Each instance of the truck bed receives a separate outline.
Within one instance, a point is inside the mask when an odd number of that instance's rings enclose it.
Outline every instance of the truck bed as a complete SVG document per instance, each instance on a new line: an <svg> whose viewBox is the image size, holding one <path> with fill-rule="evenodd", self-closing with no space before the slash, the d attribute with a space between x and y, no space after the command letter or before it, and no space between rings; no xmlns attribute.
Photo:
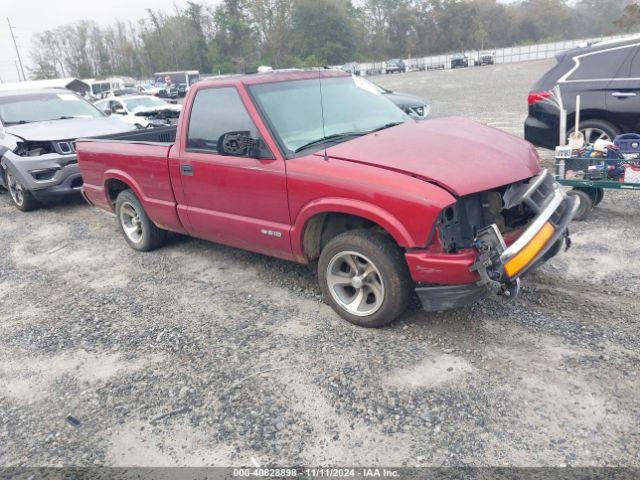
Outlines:
<svg viewBox="0 0 640 480"><path fill-rule="evenodd" d="M175 142L177 126L168 126L170 127L149 128L129 131L121 133L92 137L88 139L81 139L82 141L87 140L95 140L118 141L136 143L145 143L171 145Z"/></svg>
<svg viewBox="0 0 640 480"><path fill-rule="evenodd" d="M176 127L141 129L119 134L77 140L76 147L80 169L84 180L83 191L88 201L111 211L118 193L128 185L145 204L148 214L161 227L181 232L183 229L177 215L176 204L169 169L169 157L177 131Z"/></svg>

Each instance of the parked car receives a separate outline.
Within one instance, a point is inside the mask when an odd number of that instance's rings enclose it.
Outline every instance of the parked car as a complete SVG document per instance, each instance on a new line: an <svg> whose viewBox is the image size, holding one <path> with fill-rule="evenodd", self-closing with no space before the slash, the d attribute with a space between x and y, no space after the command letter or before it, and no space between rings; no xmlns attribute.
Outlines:
<svg viewBox="0 0 640 480"><path fill-rule="evenodd" d="M182 106L178 104L171 104L166 101L159 98L147 95L131 95L122 97L107 99L96 102L94 105L108 115L115 115L123 121L140 128L145 128L149 126L159 126L176 125Z"/></svg>
<svg viewBox="0 0 640 480"><path fill-rule="evenodd" d="M367 69L366 71L366 75L370 75L371 76L376 75L380 75L384 73L384 69L385 63L372 63L374 64L369 64Z"/></svg>
<svg viewBox="0 0 640 480"><path fill-rule="evenodd" d="M561 251L578 200L567 196L546 170L540 170L536 151L530 144L504 132L465 119L449 118L418 122L399 110L383 95L376 94L345 72L327 70L322 72L294 72L234 77L198 83L191 88L176 130L168 127L78 142L79 165L86 181L82 191L89 202L114 213L126 241L135 250L146 251L161 247L169 230L302 263L317 262L319 282L326 301L346 320L365 327L385 326L406 309L414 288L427 310L440 310L463 305L496 293L513 298L518 292L520 278ZM133 134L133 142L122 141Z"/></svg>
<svg viewBox="0 0 640 480"><path fill-rule="evenodd" d="M189 87L186 83L181 83L177 85L177 89L178 97L182 98L185 97Z"/></svg>
<svg viewBox="0 0 640 480"><path fill-rule="evenodd" d="M631 39L600 42L584 48L578 48L561 53L556 57L557 63L535 83L528 97L529 113L524 126L525 138L536 146L552 149L559 144L559 110L554 106L546 102L555 86L559 86L564 106L568 116L568 135L574 130L576 96L581 95L580 129L583 133L586 141L593 143L598 139L613 140L618 134L640 132L640 36Z"/></svg>
<svg viewBox="0 0 640 480"><path fill-rule="evenodd" d="M351 62L343 65L341 68L343 71L356 75L360 75L361 73L361 69L359 64L355 62Z"/></svg>
<svg viewBox="0 0 640 480"><path fill-rule="evenodd" d="M122 97L122 96L138 94L139 92L137 88L133 87L123 87L125 88L118 89L113 91L113 95L117 97Z"/></svg>
<svg viewBox="0 0 640 480"><path fill-rule="evenodd" d="M475 65L478 66L493 65L495 62L495 52L491 51L480 51L475 61Z"/></svg>
<svg viewBox="0 0 640 480"><path fill-rule="evenodd" d="M390 59L385 64L385 73L402 73L406 72L406 66L403 60L399 59Z"/></svg>
<svg viewBox="0 0 640 480"><path fill-rule="evenodd" d="M365 79L361 79L360 81L369 84L373 90L385 96L406 113L417 119L423 119L428 117L430 113L430 107L424 100L417 96L411 94L389 90L375 83Z"/></svg>
<svg viewBox="0 0 640 480"><path fill-rule="evenodd" d="M34 90L4 91L0 93L0 185L8 189L13 204L22 211L33 210L48 201L80 192L82 181L76 158L75 139L82 137L130 131L133 127L108 116L75 93L62 89L36 89Z"/></svg>
<svg viewBox="0 0 640 480"><path fill-rule="evenodd" d="M469 61L467 56L463 53L456 53L452 55L451 60L451 69L460 68L464 68L469 66Z"/></svg>

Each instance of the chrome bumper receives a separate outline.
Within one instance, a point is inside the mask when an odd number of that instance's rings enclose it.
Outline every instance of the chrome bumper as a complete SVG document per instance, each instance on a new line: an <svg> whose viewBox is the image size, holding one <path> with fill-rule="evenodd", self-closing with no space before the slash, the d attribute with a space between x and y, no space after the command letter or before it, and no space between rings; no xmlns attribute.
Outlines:
<svg viewBox="0 0 640 480"><path fill-rule="evenodd" d="M495 225L486 228L479 232L475 242L480 256L473 269L477 270L481 277L480 283L499 293L518 293L518 279L559 252L564 241L569 246L568 226L577 211L579 204L576 198L566 195L546 169L525 183L513 184L504 194L505 208L510 208L524 202L536 215L524 232L507 248L502 236ZM526 253L526 258L518 260L524 264L516 273L508 274L508 264L531 246L534 241L541 242L539 236L545 228L553 233L545 236L544 241Z"/></svg>

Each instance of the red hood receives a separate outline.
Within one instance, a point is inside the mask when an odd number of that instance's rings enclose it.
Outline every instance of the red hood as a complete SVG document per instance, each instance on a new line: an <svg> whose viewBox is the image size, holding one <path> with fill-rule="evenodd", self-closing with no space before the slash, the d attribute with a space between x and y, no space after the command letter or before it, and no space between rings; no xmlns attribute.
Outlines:
<svg viewBox="0 0 640 480"><path fill-rule="evenodd" d="M417 176L441 185L457 195L461 196L501 186L531 177L539 172L538 157L534 147L527 142L512 135L467 119L450 117L403 124L330 147L327 151L329 157L341 160L363 163Z"/></svg>

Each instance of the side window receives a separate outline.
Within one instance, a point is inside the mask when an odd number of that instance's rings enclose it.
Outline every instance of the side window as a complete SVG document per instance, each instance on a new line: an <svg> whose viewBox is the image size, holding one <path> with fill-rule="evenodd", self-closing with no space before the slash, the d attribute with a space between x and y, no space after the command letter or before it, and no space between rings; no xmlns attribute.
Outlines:
<svg viewBox="0 0 640 480"><path fill-rule="evenodd" d="M260 158L271 157L270 153L263 144L257 129L245 107L236 89L232 87L223 87L206 89L199 91L194 101L190 115L187 139L187 149L211 151L223 155L259 157Z"/></svg>
<svg viewBox="0 0 640 480"><path fill-rule="evenodd" d="M605 80L614 78L623 66L625 61L633 51L633 48L619 48L621 49L598 52L584 56L580 58L580 65L576 71L568 77L567 81L580 80Z"/></svg>

